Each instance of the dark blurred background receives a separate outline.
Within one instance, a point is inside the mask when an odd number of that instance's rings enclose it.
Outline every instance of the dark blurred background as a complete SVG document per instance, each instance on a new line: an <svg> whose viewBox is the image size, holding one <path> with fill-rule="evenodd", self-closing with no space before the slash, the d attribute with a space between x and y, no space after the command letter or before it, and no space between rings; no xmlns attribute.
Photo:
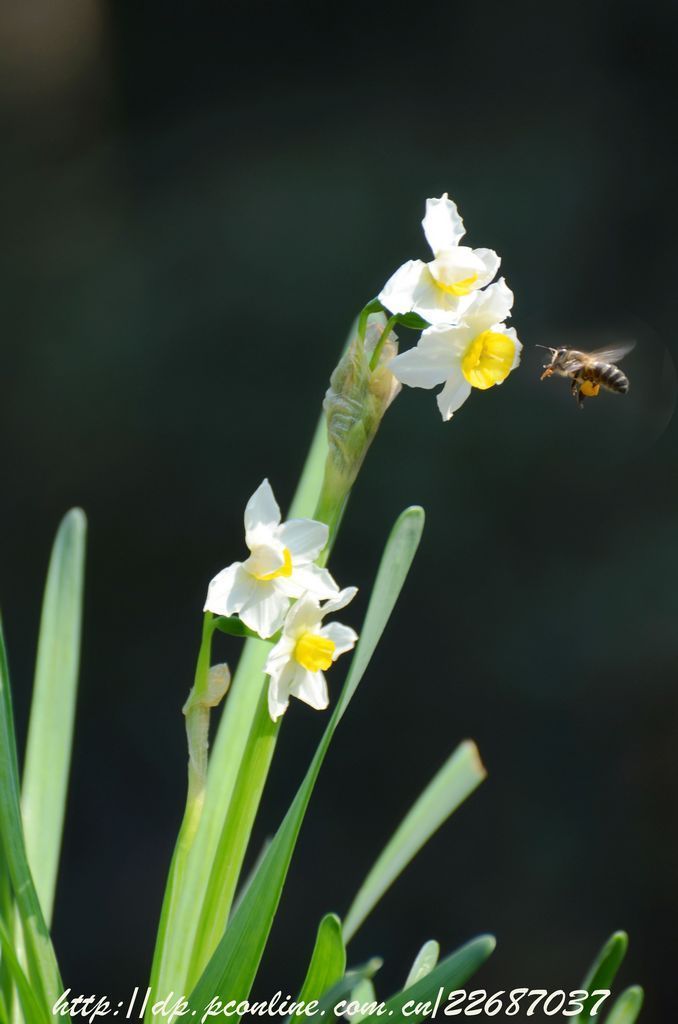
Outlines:
<svg viewBox="0 0 678 1024"><path fill-rule="evenodd" d="M497 933L500 948L477 980L479 988L576 987L597 948L615 927L630 930L632 947L620 980L648 987L646 1020L674 1015L675 921L678 914L678 536L674 429L678 207L675 197L678 10L673 2L441 4L397 9L390 4L94 3L89 0L26 0L1 9L2 396L0 412L3 465L0 587L22 735L26 720L42 584L52 537L62 512L79 503L90 521L84 651L72 788L54 931L67 985L122 997L147 977L164 879L184 799L185 749L180 710L190 683L206 586L214 572L242 554L242 507L264 474L287 506L335 359L354 315L405 258L428 257L420 225L425 198L449 190L466 220L469 244L496 248L516 297L513 320L526 346L522 367L504 388L474 395L450 424L441 424L431 392L407 391L389 412L356 488L331 566L340 583L359 583L362 597L344 618L358 626L384 539L397 512L414 501L427 507L427 530L393 622L330 753L312 803L257 991L294 990L304 972L318 918L330 908L343 913L377 852L413 799L459 739L476 738L491 777L423 852L357 936L350 958L382 954L381 996L401 983L420 944L433 935L448 950L483 929ZM628 399L605 395L578 413L564 381L537 382L542 360L535 343L601 344L623 336L639 343L624 365L633 381ZM295 702L286 720L252 849L278 824L326 720ZM336 695L344 669L330 677Z"/></svg>

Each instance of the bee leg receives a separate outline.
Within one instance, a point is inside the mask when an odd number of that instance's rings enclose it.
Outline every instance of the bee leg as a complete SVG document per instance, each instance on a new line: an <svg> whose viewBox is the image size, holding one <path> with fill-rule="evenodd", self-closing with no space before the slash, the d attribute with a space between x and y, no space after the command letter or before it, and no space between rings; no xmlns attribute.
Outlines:
<svg viewBox="0 0 678 1024"><path fill-rule="evenodd" d="M580 386L579 382L575 378L571 383L571 393L577 402L579 408L583 408L583 397L581 393Z"/></svg>

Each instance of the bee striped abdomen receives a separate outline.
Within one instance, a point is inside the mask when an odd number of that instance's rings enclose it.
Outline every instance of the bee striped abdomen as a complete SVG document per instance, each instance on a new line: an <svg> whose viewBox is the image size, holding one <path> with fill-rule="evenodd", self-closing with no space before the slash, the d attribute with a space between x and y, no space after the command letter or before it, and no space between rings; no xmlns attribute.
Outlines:
<svg viewBox="0 0 678 1024"><path fill-rule="evenodd" d="M628 393L629 388L629 381L627 376L616 365L609 363L597 363L593 368L597 382L610 391L622 394Z"/></svg>

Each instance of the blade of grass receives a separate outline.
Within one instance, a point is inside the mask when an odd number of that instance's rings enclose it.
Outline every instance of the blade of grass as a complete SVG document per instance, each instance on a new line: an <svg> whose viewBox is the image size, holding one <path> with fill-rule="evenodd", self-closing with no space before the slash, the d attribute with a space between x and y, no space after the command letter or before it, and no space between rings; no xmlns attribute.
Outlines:
<svg viewBox="0 0 678 1024"><path fill-rule="evenodd" d="M601 989L610 989L628 948L628 935L622 931L617 931L611 936L604 945L597 956L582 983L581 988L590 992ZM599 997L591 996L584 1002L582 1012L574 1019L577 1023L590 1020L590 1007Z"/></svg>
<svg viewBox="0 0 678 1024"><path fill-rule="evenodd" d="M8 668L3 630L0 621L0 835L24 936L29 980L37 1000L45 1007L51 1007L63 990L56 960L48 931L33 882L24 844L20 809L18 769Z"/></svg>
<svg viewBox="0 0 678 1024"><path fill-rule="evenodd" d="M610 1010L605 1022L605 1024L634 1024L638 1017L642 1008L644 997L644 993L642 988L638 986L631 986L621 993Z"/></svg>
<svg viewBox="0 0 678 1024"><path fill-rule="evenodd" d="M349 969L341 979L337 982L318 1000L317 1015L327 1015L341 1000L351 996L356 987L363 982L370 981L381 968L383 961L379 958L375 957L359 967Z"/></svg>
<svg viewBox="0 0 678 1024"><path fill-rule="evenodd" d="M7 963L8 969L16 986L19 1002L24 1014L25 1020L31 1024L48 1024L50 1016L43 1006L38 1001L14 951L11 935L5 923L0 921L0 943L3 959ZM5 1011L9 1021L9 1007L5 1004Z"/></svg>
<svg viewBox="0 0 678 1024"><path fill-rule="evenodd" d="M407 978L404 988L406 989L428 975L436 966L438 962L440 951L439 943L434 940L429 940L422 946L413 963Z"/></svg>
<svg viewBox="0 0 678 1024"><path fill-rule="evenodd" d="M347 914L344 924L344 938L347 944L390 886L425 843L487 776L473 741L465 741L453 753L421 794L403 820L366 877Z"/></svg>
<svg viewBox="0 0 678 1024"><path fill-rule="evenodd" d="M326 914L319 924L314 948L306 977L299 995L299 1001L309 1002L318 999L344 976L346 964L346 951L343 943L341 921L335 914Z"/></svg>
<svg viewBox="0 0 678 1024"><path fill-rule="evenodd" d="M72 509L62 520L54 542L44 595L35 676L22 785L22 814L27 855L46 922L51 922L62 837L70 763L79 665L86 528L85 514L79 509Z"/></svg>
<svg viewBox="0 0 678 1024"><path fill-rule="evenodd" d="M257 639L248 639L245 643L224 709L211 754L205 801L197 831L188 849L175 850L164 898L151 976L152 991L163 997L170 991L186 991L190 958L188 954L193 948L209 875L207 870L214 862L217 848L229 810L239 769L258 709L263 680L263 670L270 646ZM321 416L289 513L291 518L312 516L320 492L327 455L326 425ZM260 797L275 746L275 734L259 750L260 779L252 782L252 795ZM230 899L219 909L222 934L230 907ZM253 799L254 811L258 805L258 799ZM151 1021L150 1008L145 1020Z"/></svg>
<svg viewBox="0 0 678 1024"><path fill-rule="evenodd" d="M11 883L8 871L6 857L0 840L0 921L6 928L10 935L13 925L15 908L11 888ZM8 967L7 960L0 950L0 997L4 1005L8 1017L12 1003L14 986L11 974Z"/></svg>
<svg viewBox="0 0 678 1024"><path fill-rule="evenodd" d="M225 994L238 1002L249 995L270 932L300 828L321 766L334 733L366 669L389 618L410 567L420 539L424 520L423 510L411 507L401 514L388 539L371 596L361 634L341 695L305 777L293 801L237 911L232 917L221 940L190 997L190 1008L196 1009Z"/></svg>
<svg viewBox="0 0 678 1024"><path fill-rule="evenodd" d="M496 944L494 937L489 935L483 935L467 943L445 959L432 971L422 979L389 999L382 1014L372 1014L364 1018L364 1022L377 1022L384 1016L388 1016L392 1024L416 1024L430 1016L440 990L449 992L462 986L477 971L493 952ZM403 1013L404 1004L412 1002L407 1012Z"/></svg>

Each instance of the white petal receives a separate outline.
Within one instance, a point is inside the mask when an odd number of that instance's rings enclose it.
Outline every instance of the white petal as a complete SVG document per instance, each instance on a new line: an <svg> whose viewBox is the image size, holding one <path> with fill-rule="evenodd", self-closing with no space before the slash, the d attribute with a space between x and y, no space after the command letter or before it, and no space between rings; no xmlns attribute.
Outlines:
<svg viewBox="0 0 678 1024"><path fill-rule="evenodd" d="M510 314L514 299L513 293L506 284L505 279L501 278L498 282L491 285L484 290L473 293L471 303L464 313L464 322L472 326L476 335L505 320Z"/></svg>
<svg viewBox="0 0 678 1024"><path fill-rule="evenodd" d="M467 327L451 327L444 325L434 325L423 332L416 347L397 356L389 363L389 368L401 383L414 387L431 388L445 382L473 337L473 333Z"/></svg>
<svg viewBox="0 0 678 1024"><path fill-rule="evenodd" d="M509 337L515 342L515 346L514 357L511 368L513 370L519 365L523 346L522 345L517 336L515 328L511 327L506 327L502 325L501 333L505 333Z"/></svg>
<svg viewBox="0 0 678 1024"><path fill-rule="evenodd" d="M268 479L264 479L247 503L244 517L246 534L256 531L260 526L270 531L280 522L281 514Z"/></svg>
<svg viewBox="0 0 678 1024"><path fill-rule="evenodd" d="M493 280L498 270L501 263L501 259L495 251L490 249L480 248L474 250L474 254L481 260L484 269L479 275L477 288L483 287Z"/></svg>
<svg viewBox="0 0 678 1024"><path fill-rule="evenodd" d="M477 251L465 246L458 247L440 252L436 258L431 262L427 266L434 279L448 286L475 276L477 278L486 273L486 268L484 260L480 258Z"/></svg>
<svg viewBox="0 0 678 1024"><path fill-rule="evenodd" d="M251 597L257 584L256 580L243 569L242 563L233 563L214 577L210 583L204 609L218 615L230 616L238 613L240 609Z"/></svg>
<svg viewBox="0 0 678 1024"><path fill-rule="evenodd" d="M437 396L437 403L444 421L448 421L466 400L469 396L472 389L470 384L465 378L460 369L447 380L444 388Z"/></svg>
<svg viewBox="0 0 678 1024"><path fill-rule="evenodd" d="M308 564L294 569L291 578L280 578L277 582L282 591L292 597L296 598L300 597L305 593L309 593L320 599L329 598L338 593L339 588L328 570L312 564Z"/></svg>
<svg viewBox="0 0 678 1024"><path fill-rule="evenodd" d="M392 313L406 313L412 310L414 301L414 296L425 268L425 264L420 260L410 260L396 271L387 282L378 297L383 306Z"/></svg>
<svg viewBox="0 0 678 1024"><path fill-rule="evenodd" d="M400 382L411 387L431 388L444 382L449 374L452 361L448 347L443 344L436 348L430 346L426 349L419 345L395 357L390 364L390 370Z"/></svg>
<svg viewBox="0 0 678 1024"><path fill-rule="evenodd" d="M440 288L426 265L414 292L414 298L412 310L417 313L430 324L444 324L448 325L457 323L470 300L470 296L456 296L448 293Z"/></svg>
<svg viewBox="0 0 678 1024"><path fill-rule="evenodd" d="M328 614L340 610L350 603L358 592L358 587L347 587L340 591L337 596L324 602L322 609L322 615L323 619Z"/></svg>
<svg viewBox="0 0 678 1024"><path fill-rule="evenodd" d="M269 534L267 542L252 545L251 555L243 564L246 571L254 576L267 575L281 568L285 564L284 545ZM255 532L259 535L263 533L263 528Z"/></svg>
<svg viewBox="0 0 678 1024"><path fill-rule="evenodd" d="M295 666L289 662L277 676L271 676L268 692L268 707L270 716L273 721L277 721L285 712L289 704L290 687L295 678Z"/></svg>
<svg viewBox="0 0 678 1024"><path fill-rule="evenodd" d="M277 531L277 536L283 545L288 548L292 555L295 563L313 562L326 545L328 540L329 530L326 524L309 519L291 519L282 524Z"/></svg>
<svg viewBox="0 0 678 1024"><path fill-rule="evenodd" d="M281 628L290 603L290 599L276 588L276 581L255 581L255 587L249 599L239 610L239 616L246 625L265 639L271 636Z"/></svg>
<svg viewBox="0 0 678 1024"><path fill-rule="evenodd" d="M278 677L286 665L292 659L296 641L283 634L279 641L272 647L268 655L264 669L265 673L273 676Z"/></svg>
<svg viewBox="0 0 678 1024"><path fill-rule="evenodd" d="M322 619L322 613L318 599L310 594L304 594L292 607L287 615L284 626L284 635L293 638L305 632L311 631L318 626Z"/></svg>
<svg viewBox="0 0 678 1024"><path fill-rule="evenodd" d="M331 640L335 645L335 649L332 658L335 662L339 656L353 648L358 639L357 633L349 627L337 622L332 622L323 627L320 631L320 635L324 636Z"/></svg>
<svg viewBox="0 0 678 1024"><path fill-rule="evenodd" d="M426 204L426 211L422 224L426 238L435 255L442 250L455 247L466 232L455 203L449 199L446 192L439 198L428 198Z"/></svg>
<svg viewBox="0 0 678 1024"><path fill-rule="evenodd" d="M321 671L311 672L299 667L290 686L290 693L317 710L323 710L329 705L329 696L325 677Z"/></svg>

